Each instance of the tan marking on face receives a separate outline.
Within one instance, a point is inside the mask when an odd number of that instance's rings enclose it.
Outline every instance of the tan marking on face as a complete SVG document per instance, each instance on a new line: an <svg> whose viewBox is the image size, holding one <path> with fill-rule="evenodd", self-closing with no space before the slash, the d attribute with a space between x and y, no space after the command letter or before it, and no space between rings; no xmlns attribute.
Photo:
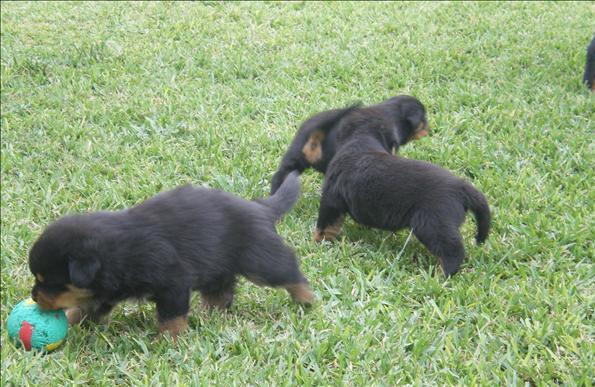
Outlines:
<svg viewBox="0 0 595 387"><path fill-rule="evenodd" d="M296 284L286 285L285 288L289 293L294 301L300 303L300 304L311 305L315 302L315 296L313 292L307 283L300 283Z"/></svg>
<svg viewBox="0 0 595 387"><path fill-rule="evenodd" d="M302 151L307 161L312 164L316 163L322 159L322 146L321 142L325 139L324 133L317 131L311 134L303 148Z"/></svg>
<svg viewBox="0 0 595 387"><path fill-rule="evenodd" d="M429 131L429 125L426 121L422 121L415 130L412 136L416 140L420 139L425 136L428 135Z"/></svg>
<svg viewBox="0 0 595 387"><path fill-rule="evenodd" d="M419 131L414 134L414 138L417 140L420 139L428 134L428 131L424 129L424 130Z"/></svg>
<svg viewBox="0 0 595 387"><path fill-rule="evenodd" d="M341 215L336 222L328 226L323 230L316 229L314 234L314 238L316 242L321 242L322 240L333 241L340 232L344 221L344 217L345 216Z"/></svg>
<svg viewBox="0 0 595 387"><path fill-rule="evenodd" d="M45 280L42 274L36 274L36 279L39 281L37 282L43 283Z"/></svg>
<svg viewBox="0 0 595 387"><path fill-rule="evenodd" d="M41 291L38 291L36 297L36 301L39 306L42 310L55 310L60 308L56 307L53 299Z"/></svg>
<svg viewBox="0 0 595 387"><path fill-rule="evenodd" d="M87 303L91 300L93 295L90 290L78 288L69 284L65 286L69 289L53 297L47 294L42 291L38 291L37 296L37 302L42 310L51 310L73 308Z"/></svg>
<svg viewBox="0 0 595 387"><path fill-rule="evenodd" d="M165 332L169 333L172 337L175 342L179 334L188 328L187 316L181 316L159 323L159 329L160 333L165 333Z"/></svg>

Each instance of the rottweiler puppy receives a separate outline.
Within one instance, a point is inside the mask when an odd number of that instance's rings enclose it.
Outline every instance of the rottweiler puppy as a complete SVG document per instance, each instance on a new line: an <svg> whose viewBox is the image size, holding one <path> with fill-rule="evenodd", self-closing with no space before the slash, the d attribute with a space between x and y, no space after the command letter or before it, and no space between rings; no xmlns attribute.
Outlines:
<svg viewBox="0 0 595 387"><path fill-rule="evenodd" d="M272 181L271 193L275 192L288 173L296 170L300 173L311 167L324 174L336 151L336 129L341 122L348 122L353 119L364 120L369 116L377 121L380 117L381 125L396 128L403 143L396 145L403 145L410 140L420 138L429 133L425 108L421 102L412 96L400 95L391 98L379 104L366 107L357 104L341 109L330 110L316 114L302 124L284 156L278 169L273 176Z"/></svg>
<svg viewBox="0 0 595 387"><path fill-rule="evenodd" d="M430 163L395 156L391 152L394 146L405 143L407 138L416 137L415 131L403 140L403 134L394 126L383 125L384 119L380 114L376 117L353 112L349 121L344 121L336 130L336 153L326 171L318 218L314 237L316 241L333 240L339 232L346 212L355 220L364 225L389 231L410 228L414 234L439 260L446 276L450 276L458 271L465 255L459 227L463 223L467 209L474 212L478 228L476 239L481 244L487 237L490 226L490 210L485 196L467 182L455 176L446 170Z"/></svg>
<svg viewBox="0 0 595 387"><path fill-rule="evenodd" d="M191 292L198 289L206 307L228 308L232 303L237 274L257 284L285 288L296 302L311 304L315 297L299 268L295 255L275 231L275 222L292 207L299 195L299 175L293 172L286 179L276 193L270 197L253 201L248 201L225 192L188 185L161 194L129 209L116 212L101 212L66 216L48 226L31 248L29 259L30 269L36 279L31 294L42 309L66 308L71 325L85 318L96 321L107 315L118 302L131 298L147 298L155 302L161 332L168 331L174 338L186 328Z"/></svg>
<svg viewBox="0 0 595 387"><path fill-rule="evenodd" d="M584 74L583 78L583 82L588 86L591 91L595 91L595 38L594 36L591 42L587 49L586 61Z"/></svg>

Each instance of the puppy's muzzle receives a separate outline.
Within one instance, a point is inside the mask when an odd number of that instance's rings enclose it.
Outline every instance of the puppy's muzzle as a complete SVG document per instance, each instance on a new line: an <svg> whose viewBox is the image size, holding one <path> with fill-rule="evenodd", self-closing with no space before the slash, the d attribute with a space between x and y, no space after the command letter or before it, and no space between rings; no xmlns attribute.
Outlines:
<svg viewBox="0 0 595 387"><path fill-rule="evenodd" d="M36 301L39 306L42 310L51 310L71 308L80 306L92 301L93 294L89 290L77 288L72 285L66 285L67 290L66 290L55 295L50 295L34 287L31 294L33 300Z"/></svg>
<svg viewBox="0 0 595 387"><path fill-rule="evenodd" d="M32 298L39 306L42 310L55 310L60 308L55 305L55 301L49 296L44 293L39 291L33 288L32 293Z"/></svg>
<svg viewBox="0 0 595 387"><path fill-rule="evenodd" d="M425 121L421 123L420 124L416 130L414 137L416 140L421 138L429 134L429 124L426 122L428 121Z"/></svg>

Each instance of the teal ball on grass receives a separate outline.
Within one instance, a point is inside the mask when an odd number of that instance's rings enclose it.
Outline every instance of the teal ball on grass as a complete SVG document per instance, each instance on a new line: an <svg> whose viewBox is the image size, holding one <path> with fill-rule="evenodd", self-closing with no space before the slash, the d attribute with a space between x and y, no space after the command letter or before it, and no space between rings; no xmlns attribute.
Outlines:
<svg viewBox="0 0 595 387"><path fill-rule="evenodd" d="M66 337L68 329L68 320L63 310L55 310L45 311L39 308L38 304L29 298L16 305L8 316L7 327L9 338L19 346L21 346L28 351L33 349L50 352L58 348L64 341Z"/></svg>

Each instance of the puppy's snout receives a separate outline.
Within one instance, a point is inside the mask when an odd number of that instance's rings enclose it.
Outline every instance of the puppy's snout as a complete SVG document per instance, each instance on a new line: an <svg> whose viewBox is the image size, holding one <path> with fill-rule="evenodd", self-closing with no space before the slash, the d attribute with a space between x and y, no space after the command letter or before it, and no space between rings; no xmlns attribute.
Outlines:
<svg viewBox="0 0 595 387"><path fill-rule="evenodd" d="M54 305L54 303L53 299L49 298L45 293L41 292L37 292L34 301L36 301L41 310L54 310L58 308Z"/></svg>

